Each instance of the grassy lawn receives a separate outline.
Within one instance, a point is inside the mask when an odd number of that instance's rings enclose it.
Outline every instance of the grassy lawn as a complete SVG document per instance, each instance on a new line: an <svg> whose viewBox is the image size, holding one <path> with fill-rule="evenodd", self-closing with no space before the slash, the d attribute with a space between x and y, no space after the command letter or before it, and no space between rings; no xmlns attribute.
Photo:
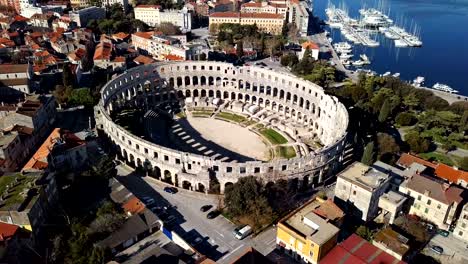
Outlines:
<svg viewBox="0 0 468 264"><path fill-rule="evenodd" d="M242 123L244 126L248 126L252 125L256 123L256 121L252 120L247 120L246 122Z"/></svg>
<svg viewBox="0 0 468 264"><path fill-rule="evenodd" d="M270 128L266 129L264 129L260 131L261 134L268 139L271 143L275 145L280 144L284 144L288 142L288 140L276 131Z"/></svg>
<svg viewBox="0 0 468 264"><path fill-rule="evenodd" d="M430 152L426 153L423 153L419 154L420 157L427 160L433 160L452 166L454 165L454 161L448 156L442 153L438 152Z"/></svg>
<svg viewBox="0 0 468 264"><path fill-rule="evenodd" d="M293 147L289 146L285 147L286 146L281 146L277 148L277 152L278 156L283 157L281 158L286 158L288 159L296 157L296 153Z"/></svg>
<svg viewBox="0 0 468 264"><path fill-rule="evenodd" d="M21 193L30 189L34 188L34 182L39 178L35 177L27 177L20 174L15 175L11 175L5 176L0 177L0 191L4 196L3 201L4 205L0 209L9 209L13 205L18 205L22 203L26 199ZM9 188L6 187L9 186ZM34 197L37 198L37 196Z"/></svg>
<svg viewBox="0 0 468 264"><path fill-rule="evenodd" d="M226 112L221 112L217 114L216 117L223 119L229 120L232 121L239 123L242 123L249 120L243 116L230 113Z"/></svg>
<svg viewBox="0 0 468 264"><path fill-rule="evenodd" d="M177 117L181 119L184 118L186 118L186 114L184 112L180 112L176 114Z"/></svg>
<svg viewBox="0 0 468 264"><path fill-rule="evenodd" d="M192 114L193 117L210 117L213 112L214 111L193 111Z"/></svg>

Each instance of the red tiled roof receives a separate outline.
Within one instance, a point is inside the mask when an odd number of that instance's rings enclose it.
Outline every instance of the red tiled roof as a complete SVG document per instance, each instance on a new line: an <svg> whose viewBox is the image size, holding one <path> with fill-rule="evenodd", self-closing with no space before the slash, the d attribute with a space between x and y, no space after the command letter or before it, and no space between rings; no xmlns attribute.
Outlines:
<svg viewBox="0 0 468 264"><path fill-rule="evenodd" d="M132 35L135 35L139 37L149 39L153 36L154 32L136 32Z"/></svg>
<svg viewBox="0 0 468 264"><path fill-rule="evenodd" d="M121 56L117 57L115 57L113 61L116 62L125 62L126 61L125 57Z"/></svg>
<svg viewBox="0 0 468 264"><path fill-rule="evenodd" d="M241 7L260 7L262 6L262 2L249 2L241 5L243 6Z"/></svg>
<svg viewBox="0 0 468 264"><path fill-rule="evenodd" d="M27 72L28 68L28 64L0 64L0 72L1 74L16 73L23 73Z"/></svg>
<svg viewBox="0 0 468 264"><path fill-rule="evenodd" d="M397 259L380 249L374 246L362 238L356 235L357 234L353 234L340 244L336 245L320 262L320 264L334 264L338 263L345 264L401 264L406 263Z"/></svg>
<svg viewBox="0 0 468 264"><path fill-rule="evenodd" d="M113 34L112 37L116 39L124 39L128 37L129 35L129 34L122 32L118 32L120 33Z"/></svg>
<svg viewBox="0 0 468 264"><path fill-rule="evenodd" d="M319 49L319 46L315 43L311 41L307 41L301 44L302 48L307 49L311 49L309 50L315 49Z"/></svg>
<svg viewBox="0 0 468 264"><path fill-rule="evenodd" d="M52 148L55 143L57 138L60 138L60 130L59 128L55 128L52 132L39 148L33 156L27 163L23 168L22 170L34 169L41 170L47 168L47 162L43 161L47 159L47 157L52 149Z"/></svg>
<svg viewBox="0 0 468 264"><path fill-rule="evenodd" d="M164 55L165 59L171 61L183 61L184 59L185 58L176 55L170 54L166 54L168 55Z"/></svg>
<svg viewBox="0 0 468 264"><path fill-rule="evenodd" d="M16 15L14 18L15 21L25 21L23 22L29 21L29 19L25 17L20 15Z"/></svg>
<svg viewBox="0 0 468 264"><path fill-rule="evenodd" d="M109 60L111 56L112 46L110 43L106 42L100 42L96 47L93 59L96 60Z"/></svg>
<svg viewBox="0 0 468 264"><path fill-rule="evenodd" d="M145 205L136 197L132 197L134 198L129 199L126 203L122 205L122 207L126 213L131 213L132 215L135 214L143 212L145 208Z"/></svg>
<svg viewBox="0 0 468 264"><path fill-rule="evenodd" d="M159 5L138 5L134 8L150 8L161 9L161 6Z"/></svg>
<svg viewBox="0 0 468 264"><path fill-rule="evenodd" d="M3 241L1 242L8 240L13 237L18 230L20 228L16 225L14 225L6 223L0 222L0 241Z"/></svg>
<svg viewBox="0 0 468 264"><path fill-rule="evenodd" d="M468 182L468 172L462 170L457 168L452 167L442 163L435 163L431 162L410 154L404 153L397 162L397 164L403 167L408 168L413 163L417 163L425 166L434 169L434 174L438 177L446 180L452 183L459 183L459 181L463 181Z"/></svg>
<svg viewBox="0 0 468 264"><path fill-rule="evenodd" d="M147 65L145 64L150 64L154 62L155 62L155 60L149 57L142 55L138 55L140 56L137 56L134 60L135 63L142 64Z"/></svg>
<svg viewBox="0 0 468 264"><path fill-rule="evenodd" d="M403 167L408 168L412 163L416 163L421 164L427 167L434 168L434 170L437 166L437 164L433 163L430 162L416 156L410 154L404 153L399 159L397 162L397 164Z"/></svg>
<svg viewBox="0 0 468 264"><path fill-rule="evenodd" d="M457 183L461 180L462 180L468 183L468 172L464 171L460 169L456 169L452 167L445 164L439 163L435 170L436 177L437 176L447 180L450 182Z"/></svg>

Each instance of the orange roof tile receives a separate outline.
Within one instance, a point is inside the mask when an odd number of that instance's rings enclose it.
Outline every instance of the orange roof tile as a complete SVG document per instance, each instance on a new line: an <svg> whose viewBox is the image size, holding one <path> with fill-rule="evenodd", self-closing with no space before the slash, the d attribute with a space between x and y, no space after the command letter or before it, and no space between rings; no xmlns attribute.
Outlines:
<svg viewBox="0 0 468 264"><path fill-rule="evenodd" d="M427 167L429 167L434 169L438 166L436 165L438 164L432 163L416 156L406 153L404 153L399 159L397 162L397 164L403 167L408 168L412 163L416 163L421 164Z"/></svg>
<svg viewBox="0 0 468 264"><path fill-rule="evenodd" d="M302 48L307 49L319 49L319 46L314 42L311 41L307 41L301 44Z"/></svg>
<svg viewBox="0 0 468 264"><path fill-rule="evenodd" d="M140 56L137 56L134 60L135 63L142 64L147 65L145 64L150 64L156 61L151 58L143 55L138 55Z"/></svg>
<svg viewBox="0 0 468 264"><path fill-rule="evenodd" d="M166 54L168 55L164 55L164 57L166 60L173 61L183 61L184 59L185 58L176 55L170 54Z"/></svg>
<svg viewBox="0 0 468 264"><path fill-rule="evenodd" d="M122 207L126 213L135 214L139 213L144 211L145 207L144 203L143 203L136 197L130 198L127 202L122 205Z"/></svg>
<svg viewBox="0 0 468 264"><path fill-rule="evenodd" d="M47 161L47 157L52 149L52 148L55 143L57 138L60 138L60 130L59 128L55 128L52 132L39 148L33 156L27 163L23 168L22 170L34 169L43 168L44 166L47 167Z"/></svg>
<svg viewBox="0 0 468 264"><path fill-rule="evenodd" d="M125 62L126 61L125 57L121 56L117 57L115 57L113 61L116 62Z"/></svg>
<svg viewBox="0 0 468 264"><path fill-rule="evenodd" d="M154 34L154 32L136 32L132 35L135 35L142 38L150 39Z"/></svg>
<svg viewBox="0 0 468 264"><path fill-rule="evenodd" d="M457 183L461 180L467 183L468 183L468 172L464 171L460 169L456 169L452 167L445 164L440 164L436 167L435 172L436 176L448 180L448 181L453 183Z"/></svg>
<svg viewBox="0 0 468 264"><path fill-rule="evenodd" d="M122 32L118 32L120 33L113 34L112 37L118 39L124 39L128 37L129 35L129 34Z"/></svg>

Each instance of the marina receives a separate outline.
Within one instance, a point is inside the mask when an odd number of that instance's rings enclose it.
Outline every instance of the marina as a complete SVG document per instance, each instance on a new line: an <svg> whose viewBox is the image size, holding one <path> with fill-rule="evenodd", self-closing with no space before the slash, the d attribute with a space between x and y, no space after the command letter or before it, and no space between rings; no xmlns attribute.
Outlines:
<svg viewBox="0 0 468 264"><path fill-rule="evenodd" d="M345 11L348 20L355 24L359 22L351 19L356 18L362 18L361 9L368 10L374 9L379 10L394 22L390 25L364 29L373 39L381 44L376 47L372 47L356 44L344 37L337 23L334 28L326 26L324 29L329 32L328 38L335 44L341 42L348 42L352 47L353 57L347 59L352 62L345 68L354 73L363 72L374 75L379 75L389 71L393 74L398 71L402 79L411 82L418 76L425 76L425 84L418 86L444 96L447 101L468 100L464 95L468 95L468 76L466 72L468 65L468 53L464 51L468 42L465 37L468 33L468 27L453 27L453 25L468 24L468 3L448 3L441 0L430 0L426 2L415 2L407 0L387 0L381 5L374 0L368 0L354 1L334 1L335 6L345 3L339 7ZM329 18L324 10L330 7L326 1L317 1L314 6L318 17L325 21L329 22ZM437 82L445 84L460 92L451 94L446 92L436 90L432 88ZM394 41L403 33L398 28L414 33L419 39L406 38L397 42L397 48ZM362 65L358 62L361 54L365 54L372 64ZM418 24L421 30L414 30ZM424 40L424 45L418 42ZM433 23L435 18L438 23Z"/></svg>

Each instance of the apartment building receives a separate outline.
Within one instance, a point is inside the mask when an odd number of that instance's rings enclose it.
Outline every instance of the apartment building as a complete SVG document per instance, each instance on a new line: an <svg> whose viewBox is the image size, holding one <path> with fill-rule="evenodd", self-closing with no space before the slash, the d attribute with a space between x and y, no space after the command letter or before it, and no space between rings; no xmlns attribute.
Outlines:
<svg viewBox="0 0 468 264"><path fill-rule="evenodd" d="M76 23L78 27L86 27L88 23L91 19L100 20L100 19L104 19L106 14L105 8L101 8L93 6L70 12L69 15L71 21Z"/></svg>
<svg viewBox="0 0 468 264"><path fill-rule="evenodd" d="M239 10L243 13L266 13L279 14L283 15L284 18L286 18L288 9L287 5L283 3L278 4L265 1L260 2L250 1L252 2L245 3L241 5L241 9Z"/></svg>
<svg viewBox="0 0 468 264"><path fill-rule="evenodd" d="M19 91L26 94L30 94L32 89L30 80L33 75L32 70L32 66L29 64L0 64L0 87L8 87Z"/></svg>
<svg viewBox="0 0 468 264"><path fill-rule="evenodd" d="M84 8L89 6L90 5L89 0L70 0L70 3L72 7L77 8Z"/></svg>
<svg viewBox="0 0 468 264"><path fill-rule="evenodd" d="M336 206L332 201L324 201L320 199L316 199L307 203L280 220L277 226L277 245L286 253L290 255L297 260L307 263L317 263L336 245L339 229L333 224L341 224L344 216L343 211Z"/></svg>
<svg viewBox="0 0 468 264"><path fill-rule="evenodd" d="M468 204L465 204L461 212L454 230L453 235L458 238L467 242L468 242Z"/></svg>
<svg viewBox="0 0 468 264"><path fill-rule="evenodd" d="M4 198L0 202L0 222L16 225L31 231L33 236L33 243L38 242L43 234L43 227L48 217L50 209L54 207L57 201L57 188L54 174L45 174L41 172L33 173L12 173L3 175L0 179L0 192Z"/></svg>
<svg viewBox="0 0 468 264"><path fill-rule="evenodd" d="M387 173L359 162L355 162L339 174L337 180L335 190L335 202L349 208L352 211L364 221L369 221L376 217L379 210L378 204L379 198L390 188L391 175Z"/></svg>
<svg viewBox="0 0 468 264"><path fill-rule="evenodd" d="M167 36L157 35L153 32L137 32L132 35L132 43L135 48L144 53L151 55L158 60L166 60L170 59L185 60L188 58L188 48L187 48L180 44L180 40L173 38Z"/></svg>
<svg viewBox="0 0 468 264"><path fill-rule="evenodd" d="M433 223L441 229L448 230L451 224L453 224L457 213L463 201L463 189L420 174L415 174L400 185L399 190L402 193L410 197L413 201L409 213L410 214L416 215L425 220Z"/></svg>
<svg viewBox="0 0 468 264"><path fill-rule="evenodd" d="M309 6L308 2L304 1L294 0L290 0L288 6L289 10L288 19L288 23L292 23L295 24L301 36L307 36L309 29L310 17L310 13L312 13L311 7Z"/></svg>
<svg viewBox="0 0 468 264"><path fill-rule="evenodd" d="M211 31L217 31L217 26L221 24L228 23L238 24L245 25L257 25L258 29L266 33L277 35L281 34L284 22L284 16L280 14L264 13L250 13L228 12L215 12L210 15L209 20L209 26Z"/></svg>
<svg viewBox="0 0 468 264"><path fill-rule="evenodd" d="M134 8L135 18L140 20L144 22L150 26L157 26L163 23L171 23L180 28L184 32L191 31L192 23L192 14L188 11L187 7L184 7L180 10L162 10L161 6L155 5L139 5Z"/></svg>

